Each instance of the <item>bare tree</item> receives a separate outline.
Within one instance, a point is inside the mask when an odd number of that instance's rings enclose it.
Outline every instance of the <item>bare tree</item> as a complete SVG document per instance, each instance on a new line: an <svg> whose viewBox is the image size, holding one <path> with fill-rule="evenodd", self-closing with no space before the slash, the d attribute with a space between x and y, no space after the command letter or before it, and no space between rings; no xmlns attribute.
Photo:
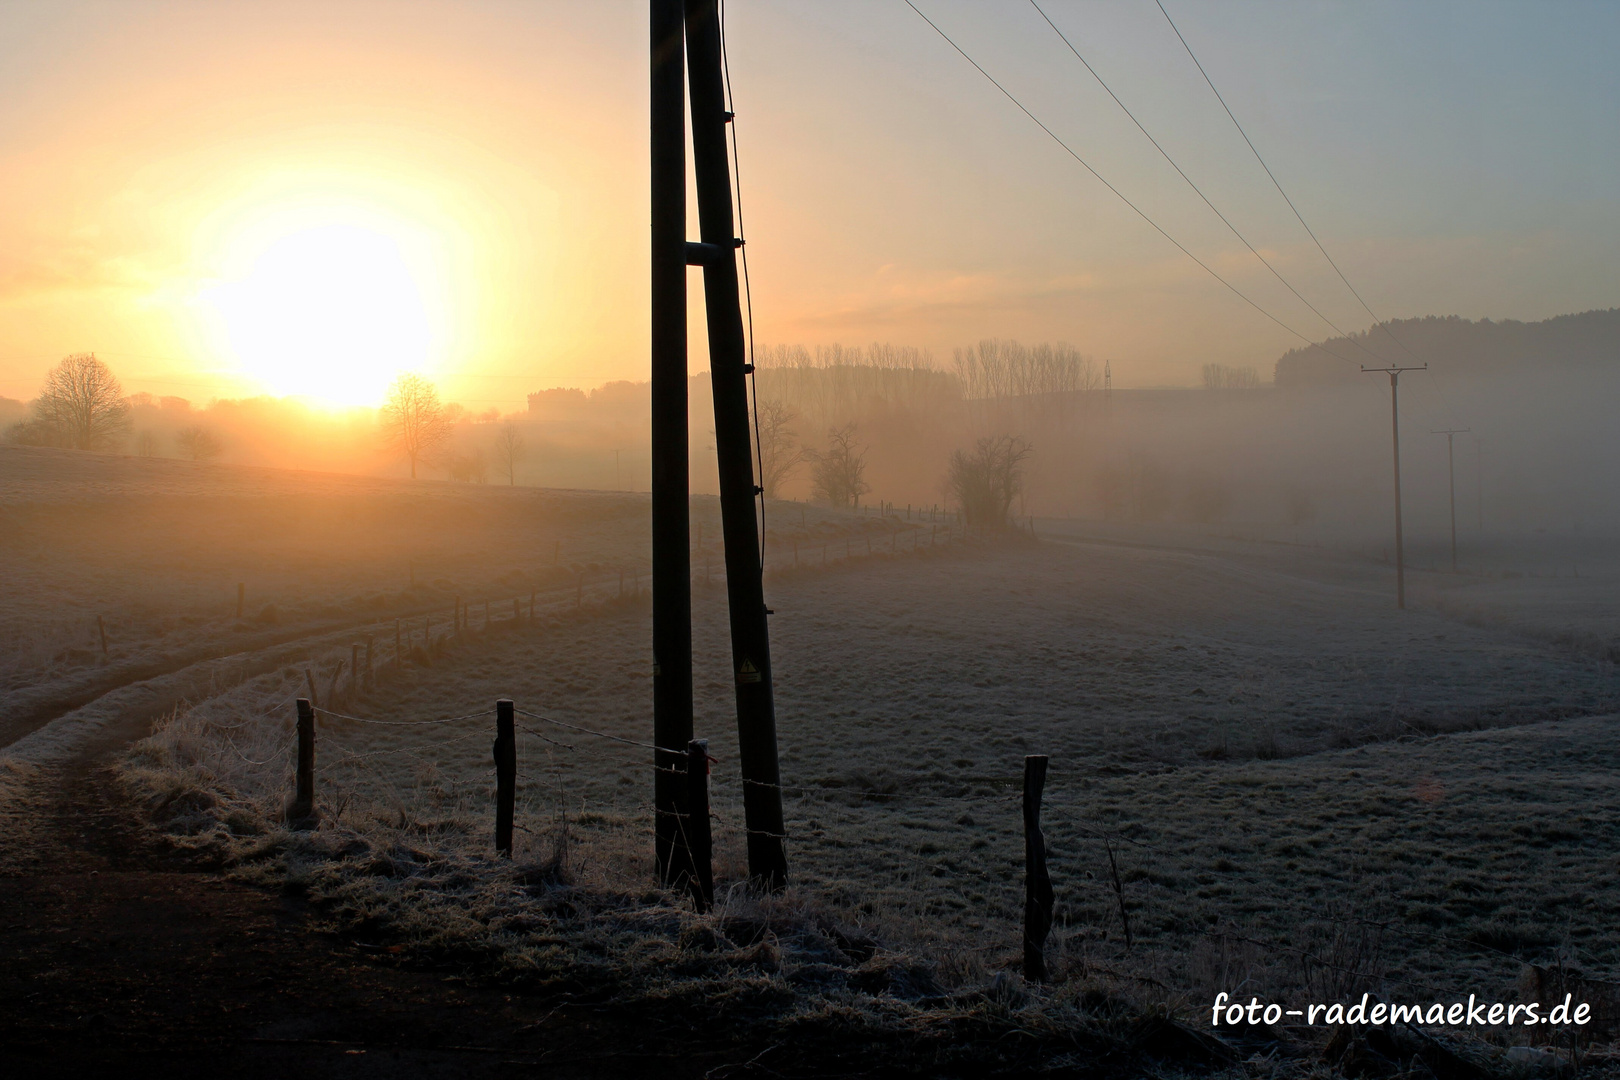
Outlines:
<svg viewBox="0 0 1620 1080"><path fill-rule="evenodd" d="M107 366L91 354L76 354L65 357L47 376L39 397L33 404L35 430L41 437L36 441L83 450L102 450L115 446L128 430L130 410L118 381Z"/></svg>
<svg viewBox="0 0 1620 1080"><path fill-rule="evenodd" d="M488 482L488 463L483 450L476 450L470 455L465 456L453 452L446 455L442 463L451 479L460 482L484 484Z"/></svg>
<svg viewBox="0 0 1620 1080"><path fill-rule="evenodd" d="M1012 502L1022 490L1022 463L1034 449L1019 436L1005 436L980 438L972 451L957 449L951 456L948 467L947 487L957 500L968 524L1005 525Z"/></svg>
<svg viewBox="0 0 1620 1080"><path fill-rule="evenodd" d="M777 498L783 483L805 459L805 450L796 443L796 431L791 425L797 421L799 413L778 400L769 400L760 403L756 413L758 428L761 484L765 498Z"/></svg>
<svg viewBox="0 0 1620 1080"><path fill-rule="evenodd" d="M1256 389L1261 384L1257 373L1253 367L1238 367L1215 363L1202 365L1202 374L1203 384L1206 389Z"/></svg>
<svg viewBox="0 0 1620 1080"><path fill-rule="evenodd" d="M208 430L200 426L191 426L181 429L175 436L177 444L184 455L194 461L207 461L219 456L222 450L221 442Z"/></svg>
<svg viewBox="0 0 1620 1080"><path fill-rule="evenodd" d="M381 410L381 421L390 445L406 455L410 463L411 477L416 479L418 462L429 456L448 439L451 432L451 422L433 384L415 373L404 373L396 379Z"/></svg>
<svg viewBox="0 0 1620 1080"><path fill-rule="evenodd" d="M864 481L865 461L865 448L857 449L854 442L856 425L852 423L829 430L829 447L825 452L806 451L805 456L812 464L813 495L836 506L848 506L858 508L860 496L868 492L871 487Z"/></svg>
<svg viewBox="0 0 1620 1080"><path fill-rule="evenodd" d="M514 424L509 421L503 424L494 441L494 452L497 465L508 477L509 486L515 486L515 471L517 464L527 455L524 440Z"/></svg>

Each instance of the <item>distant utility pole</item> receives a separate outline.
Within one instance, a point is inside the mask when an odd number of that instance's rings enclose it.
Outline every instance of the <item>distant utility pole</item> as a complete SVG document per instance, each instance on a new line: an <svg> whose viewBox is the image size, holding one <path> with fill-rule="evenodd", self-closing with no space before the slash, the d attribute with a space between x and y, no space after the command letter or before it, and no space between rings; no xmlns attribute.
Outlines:
<svg viewBox="0 0 1620 1080"><path fill-rule="evenodd" d="M1450 506L1451 550L1451 572L1456 573L1458 569L1454 456L1454 434L1470 432L1470 429L1449 429L1430 432L1445 435L1448 441L1448 481Z"/></svg>
<svg viewBox="0 0 1620 1080"><path fill-rule="evenodd" d="M1365 373L1374 372L1387 374L1390 380L1392 411L1393 459L1397 579L1397 602L1400 609L1405 609L1404 576L1404 558L1399 437L1398 396L1398 377L1401 372L1427 369L1427 363L1419 367L1360 368Z"/></svg>

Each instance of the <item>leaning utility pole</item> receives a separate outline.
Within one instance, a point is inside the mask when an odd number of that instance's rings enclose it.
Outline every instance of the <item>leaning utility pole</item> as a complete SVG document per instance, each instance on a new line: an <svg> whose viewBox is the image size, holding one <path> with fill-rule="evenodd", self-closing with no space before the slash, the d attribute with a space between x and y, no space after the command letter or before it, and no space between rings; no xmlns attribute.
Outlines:
<svg viewBox="0 0 1620 1080"><path fill-rule="evenodd" d="M651 0L651 357L653 690L655 790L655 865L660 881L673 885L692 878L691 855L683 842L680 813L685 801L684 750L693 738L687 369L686 206L684 8L681 0Z"/></svg>
<svg viewBox="0 0 1620 1080"><path fill-rule="evenodd" d="M1397 586L1397 596L1398 608L1405 609L1404 576L1404 549L1402 515L1398 406L1398 375L1404 371L1427 370L1427 363L1419 367L1361 368L1362 372L1388 373L1391 388L1393 451Z"/></svg>
<svg viewBox="0 0 1620 1080"><path fill-rule="evenodd" d="M768 631L754 498L758 494L751 446L747 385L749 372L738 285L737 247L726 129L732 118L726 107L720 20L716 0L653 0L653 207L668 207L654 228L654 282L673 281L673 245L668 232L675 201L685 199L684 175L670 165L684 156L684 142L671 152L669 140L684 140L679 103L664 100L665 95L679 97L680 87L660 61L679 68L679 30L668 28L684 18L686 62L701 243L685 243L682 213L683 262L702 266L715 416L716 445L750 878L774 889L786 884L784 832ZM657 522L661 503L654 499L655 534L682 544L679 589L690 590L685 560L688 531L686 460L683 442L679 483L683 502L678 521ZM691 732L690 599L687 591L683 624L686 642L679 659L685 678L684 722ZM679 342L683 439L685 401L684 328ZM655 640L655 671L675 660L660 649L667 639ZM653 386L655 416L676 406L659 400L659 385ZM682 748L687 742L659 738L659 747ZM667 350L674 347L673 330L669 340L654 336ZM675 370L666 353L655 353L666 360L671 381ZM661 43L677 58L660 55Z"/></svg>
<svg viewBox="0 0 1620 1080"><path fill-rule="evenodd" d="M1454 456L1454 434L1469 432L1471 429L1449 429L1438 431L1431 431L1431 433L1446 435L1448 442L1448 480L1450 512L1451 569L1453 573L1458 572Z"/></svg>

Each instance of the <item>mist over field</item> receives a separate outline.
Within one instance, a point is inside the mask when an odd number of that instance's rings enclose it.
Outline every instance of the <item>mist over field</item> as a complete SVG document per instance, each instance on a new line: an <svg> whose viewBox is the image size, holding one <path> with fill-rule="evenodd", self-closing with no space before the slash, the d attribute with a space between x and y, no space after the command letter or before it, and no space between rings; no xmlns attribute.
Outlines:
<svg viewBox="0 0 1620 1080"><path fill-rule="evenodd" d="M17 1076L935 1078L1219 1077L1234 1080L1620 1080L1620 298L1619 7L1561 6L909 0L788 5L708 0L217 4L0 3L0 752L0 1057Z"/></svg>

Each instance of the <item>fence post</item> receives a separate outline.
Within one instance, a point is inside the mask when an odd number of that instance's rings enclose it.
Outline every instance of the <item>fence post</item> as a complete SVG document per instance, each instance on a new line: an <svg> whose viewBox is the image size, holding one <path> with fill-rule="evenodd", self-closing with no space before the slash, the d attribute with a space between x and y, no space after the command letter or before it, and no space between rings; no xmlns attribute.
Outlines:
<svg viewBox="0 0 1620 1080"><path fill-rule="evenodd" d="M1033 981L1045 981L1048 975L1044 957L1044 946L1052 925L1054 894L1047 868L1044 838L1039 824L1040 808L1048 764L1047 755L1029 755L1024 758L1023 805L1026 866L1026 892L1023 952L1023 970L1026 978Z"/></svg>
<svg viewBox="0 0 1620 1080"><path fill-rule="evenodd" d="M237 586L236 618L241 619L244 613L245 595L245 583L239 582Z"/></svg>
<svg viewBox="0 0 1620 1080"><path fill-rule="evenodd" d="M285 819L290 826L299 830L313 828L319 819L314 804L315 719L313 705L310 699L300 698L296 702L297 719L296 724L297 749L296 770L296 784L294 797L286 808Z"/></svg>
<svg viewBox="0 0 1620 1080"><path fill-rule="evenodd" d="M107 637L103 617L98 614L97 619L97 625L101 648L103 653L104 659L108 659L109 654Z"/></svg>
<svg viewBox="0 0 1620 1080"><path fill-rule="evenodd" d="M516 756L514 703L506 698L496 702L497 730L493 753L497 777L495 828L495 846L498 855L510 858L512 854L515 798Z"/></svg>
<svg viewBox="0 0 1620 1080"><path fill-rule="evenodd" d="M686 811L684 819L685 834L694 875L689 883L697 911L707 912L713 904L712 837L708 783L709 769L708 740L691 740L688 745L688 758L686 766Z"/></svg>

